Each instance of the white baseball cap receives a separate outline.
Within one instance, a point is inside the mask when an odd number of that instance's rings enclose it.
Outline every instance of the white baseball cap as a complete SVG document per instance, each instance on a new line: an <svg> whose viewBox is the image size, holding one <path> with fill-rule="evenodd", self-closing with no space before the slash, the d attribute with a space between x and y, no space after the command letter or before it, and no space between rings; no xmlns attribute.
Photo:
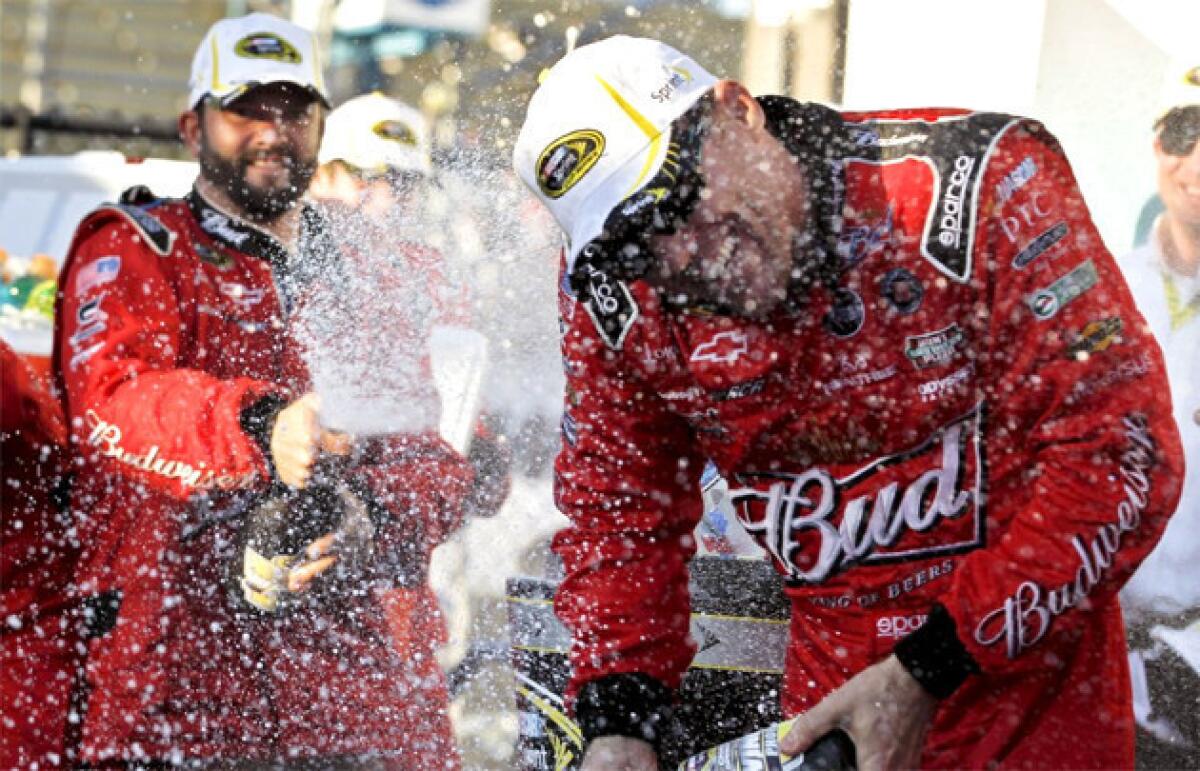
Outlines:
<svg viewBox="0 0 1200 771"><path fill-rule="evenodd" d="M517 174L551 212L568 238L567 273L574 276L580 252L590 243L603 236L615 209L624 202L615 218L644 213L671 196L681 155L673 140L673 123L714 87L718 80L691 58L665 44L651 39L616 36L573 50L551 68L532 97L514 149L514 164Z"/></svg>
<svg viewBox="0 0 1200 771"><path fill-rule="evenodd" d="M227 104L255 86L279 82L293 83L309 90L328 106L329 102L312 32L287 21L265 13L252 13L242 17L222 19L213 24L195 52L189 83L189 107L194 109L201 99L211 95Z"/></svg>
<svg viewBox="0 0 1200 771"><path fill-rule="evenodd" d="M432 171L429 131L425 118L417 109L377 92L352 98L336 108L328 116L318 159L321 164L341 160L357 168L368 170L394 170L429 175Z"/></svg>

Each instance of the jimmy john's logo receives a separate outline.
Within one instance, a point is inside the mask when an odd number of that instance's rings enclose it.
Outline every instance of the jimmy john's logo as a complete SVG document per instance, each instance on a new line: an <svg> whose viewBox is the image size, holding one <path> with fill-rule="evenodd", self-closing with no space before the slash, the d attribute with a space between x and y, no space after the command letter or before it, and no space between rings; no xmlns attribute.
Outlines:
<svg viewBox="0 0 1200 771"><path fill-rule="evenodd" d="M404 145L415 146L417 142L416 134L408 124L397 120L382 120L373 125L372 131L375 135L385 140L392 141Z"/></svg>
<svg viewBox="0 0 1200 771"><path fill-rule="evenodd" d="M290 64L298 64L302 62L302 57L298 50L290 43L274 33L266 32L259 32L244 37L236 43L234 49L235 53L242 57L256 59L265 59Z"/></svg>
<svg viewBox="0 0 1200 771"><path fill-rule="evenodd" d="M540 190L549 198L556 199L568 192L595 164L603 154L605 143L604 135L595 130L585 129L572 132L552 142L540 155L536 167L536 175Z"/></svg>
<svg viewBox="0 0 1200 771"><path fill-rule="evenodd" d="M761 472L735 475L736 482L743 485L729 492L739 519L751 535L767 550L793 586L818 584L857 565L905 562L968 552L982 545L985 539L983 425L983 404L979 404L963 417L939 429L921 444L896 454L881 457L842 476L822 466L799 473Z"/></svg>
<svg viewBox="0 0 1200 771"><path fill-rule="evenodd" d="M942 329L920 335L906 336L905 355L919 369L923 369L947 364L957 355L966 338L959 325L955 323Z"/></svg>

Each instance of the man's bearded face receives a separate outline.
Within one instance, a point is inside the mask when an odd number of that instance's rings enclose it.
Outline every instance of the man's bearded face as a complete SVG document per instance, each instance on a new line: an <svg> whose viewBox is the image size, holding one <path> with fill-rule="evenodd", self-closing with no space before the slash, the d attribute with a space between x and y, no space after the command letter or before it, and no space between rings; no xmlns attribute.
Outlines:
<svg viewBox="0 0 1200 771"><path fill-rule="evenodd" d="M223 109L214 104L207 104L201 125L199 162L203 176L222 190L248 219L271 222L291 208L307 189L315 171L320 137L319 107L308 94L294 90L262 87L251 91Z"/></svg>

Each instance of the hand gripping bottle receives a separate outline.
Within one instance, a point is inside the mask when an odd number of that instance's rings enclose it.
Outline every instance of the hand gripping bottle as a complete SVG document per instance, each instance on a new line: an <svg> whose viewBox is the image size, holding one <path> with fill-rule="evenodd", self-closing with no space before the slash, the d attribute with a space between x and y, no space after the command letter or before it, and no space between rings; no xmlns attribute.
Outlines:
<svg viewBox="0 0 1200 771"><path fill-rule="evenodd" d="M856 755L854 746L848 735L840 730L834 730L820 738L804 753L794 756L782 755L779 750L779 742L790 730L793 721L783 721L709 749L686 760L678 766L678 771L853 771L856 767Z"/></svg>

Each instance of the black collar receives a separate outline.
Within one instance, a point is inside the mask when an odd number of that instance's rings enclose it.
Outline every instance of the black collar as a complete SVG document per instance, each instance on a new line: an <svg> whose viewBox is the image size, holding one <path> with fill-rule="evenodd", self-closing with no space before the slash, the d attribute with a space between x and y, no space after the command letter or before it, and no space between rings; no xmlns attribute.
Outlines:
<svg viewBox="0 0 1200 771"><path fill-rule="evenodd" d="M197 189L193 188L185 197L191 211L202 230L216 241L237 251L269 261L275 268L287 267L290 252L279 239L266 231L210 203ZM301 216L301 233L300 244L304 243L304 225L316 213L310 211L311 207L304 205Z"/></svg>
<svg viewBox="0 0 1200 771"><path fill-rule="evenodd" d="M265 260L270 264L283 292L285 304L289 307L299 288L321 274L331 275L328 271L340 269L339 251L325 219L316 208L305 203L301 203L299 235L294 255L273 235L213 205L194 188L184 197L192 213L202 230L217 242L239 252Z"/></svg>

